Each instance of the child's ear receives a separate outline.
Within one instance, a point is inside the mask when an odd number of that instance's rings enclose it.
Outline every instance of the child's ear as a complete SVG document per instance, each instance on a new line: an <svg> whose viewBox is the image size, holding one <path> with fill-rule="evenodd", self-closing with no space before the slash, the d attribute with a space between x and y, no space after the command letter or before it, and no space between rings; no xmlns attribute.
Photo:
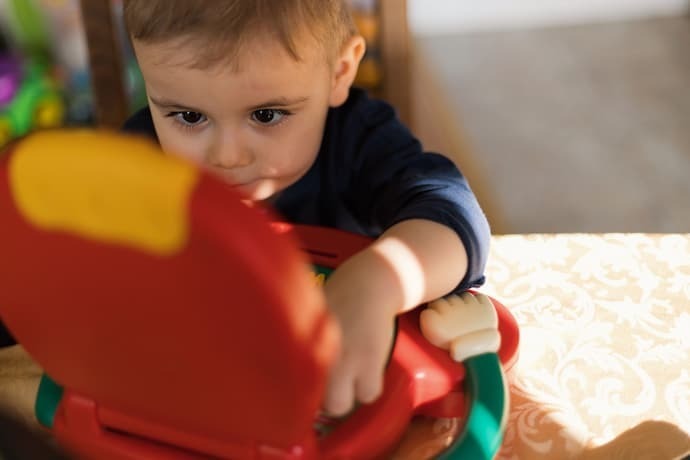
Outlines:
<svg viewBox="0 0 690 460"><path fill-rule="evenodd" d="M348 98L350 88L354 81L361 61L366 50L366 43L363 37L359 35L355 35L346 42L338 56L334 64L334 68L330 100L329 102L331 107L336 107L342 105Z"/></svg>

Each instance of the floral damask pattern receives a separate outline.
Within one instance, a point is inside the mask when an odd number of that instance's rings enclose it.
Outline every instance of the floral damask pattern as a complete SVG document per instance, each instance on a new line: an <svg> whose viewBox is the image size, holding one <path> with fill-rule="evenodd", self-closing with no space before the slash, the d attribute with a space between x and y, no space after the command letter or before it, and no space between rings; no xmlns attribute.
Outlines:
<svg viewBox="0 0 690 460"><path fill-rule="evenodd" d="M690 453L690 270L690 235L607 234L601 235L568 234L563 235L494 236L487 272L488 283L480 289L509 307L521 326L520 358L508 376L511 383L511 406L508 426L498 459L679 459ZM463 425L459 420L416 420L411 426L406 439L393 457L397 459L428 458L450 444Z"/></svg>
<svg viewBox="0 0 690 460"><path fill-rule="evenodd" d="M511 374L511 409L509 426L499 458L563 458L586 457L589 449L614 441L624 432L645 421L668 422L685 433L690 432L690 237L686 235L536 235L495 237L487 271L488 282L481 291L500 299L514 313L521 327L520 357ZM676 436L679 452L690 452L690 437ZM649 442L666 443L662 432Z"/></svg>

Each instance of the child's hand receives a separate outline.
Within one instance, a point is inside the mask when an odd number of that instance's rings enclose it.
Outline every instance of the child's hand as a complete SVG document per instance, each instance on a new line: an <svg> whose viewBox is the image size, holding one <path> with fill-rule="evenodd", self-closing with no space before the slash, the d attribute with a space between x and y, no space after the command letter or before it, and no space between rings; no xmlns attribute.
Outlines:
<svg viewBox="0 0 690 460"><path fill-rule="evenodd" d="M342 343L340 356L330 374L323 408L329 415L342 416L352 409L355 402L370 403L379 397L382 391L384 370L393 339L396 309L386 294L392 291L386 288L386 274L377 270L376 255L364 251L341 265L331 276L325 286L326 296L330 310L335 316L341 328L342 336Z"/></svg>
<svg viewBox="0 0 690 460"><path fill-rule="evenodd" d="M331 276L325 286L326 299L330 309L338 321L342 332L342 343L340 356L331 372L323 408L332 415L343 415L351 409L355 401L366 403L374 401L382 392L384 370L392 342L396 315L445 294L457 286L467 271L467 254L461 240L453 230L435 222L413 219L396 223L366 249L344 262Z"/></svg>

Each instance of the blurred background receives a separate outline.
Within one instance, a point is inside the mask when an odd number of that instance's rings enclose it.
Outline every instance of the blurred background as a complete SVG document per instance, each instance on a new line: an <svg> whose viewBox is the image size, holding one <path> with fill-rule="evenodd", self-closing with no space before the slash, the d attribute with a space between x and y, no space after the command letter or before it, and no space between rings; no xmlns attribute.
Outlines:
<svg viewBox="0 0 690 460"><path fill-rule="evenodd" d="M392 102L427 146L453 157L468 176L497 233L572 232L690 232L690 24L688 20L689 0L502 0L351 0L359 27L370 44L357 82ZM98 125L98 97L94 97L93 83L105 78L94 74L88 53L103 45L86 36L84 22L99 26L103 16L83 15L79 0L0 0L0 146L30 130L63 125ZM105 66L105 74L121 73L128 114L145 104L143 83L122 30L120 0L82 0L82 6L110 2L114 34L120 53L118 66ZM101 113L109 110L101 98Z"/></svg>
<svg viewBox="0 0 690 460"><path fill-rule="evenodd" d="M448 100L452 114L490 188L505 230L512 233L541 232L689 232L690 226L690 26L687 0L484 0L480 2L449 0L410 0L409 9L410 24L419 54L426 60Z"/></svg>

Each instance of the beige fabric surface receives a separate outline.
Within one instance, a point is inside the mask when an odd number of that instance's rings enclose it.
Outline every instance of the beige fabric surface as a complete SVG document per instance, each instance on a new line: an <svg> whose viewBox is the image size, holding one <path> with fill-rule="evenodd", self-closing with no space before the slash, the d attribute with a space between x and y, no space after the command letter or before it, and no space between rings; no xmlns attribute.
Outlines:
<svg viewBox="0 0 690 460"><path fill-rule="evenodd" d="M520 358L509 375L511 382L511 407L508 427L499 459L671 459L690 454L690 262L690 235L535 235L494 237L487 272L488 283L480 290L498 299L514 313L521 327ZM9 406L28 420L32 418L31 407L38 383L39 370L19 346L0 351L0 405ZM417 459L427 457L447 444L461 425L457 420L426 420L413 423L395 458Z"/></svg>
<svg viewBox="0 0 690 460"><path fill-rule="evenodd" d="M494 239L484 292L494 296L511 309L521 327L520 357L512 373L510 421L500 458L544 458L670 459L690 452L690 281L690 235L549 235L507 236Z"/></svg>
<svg viewBox="0 0 690 460"><path fill-rule="evenodd" d="M480 290L503 302L515 314L521 329L520 357L509 375L511 381L511 410L503 447L497 459L570 459L587 460L612 459L667 460L690 456L690 235L666 235L618 234L598 235L571 234L563 235L494 236L487 272L487 284ZM411 428L405 448L395 458L415 459L428 457L443 442L447 443L459 427L453 420L417 422Z"/></svg>

